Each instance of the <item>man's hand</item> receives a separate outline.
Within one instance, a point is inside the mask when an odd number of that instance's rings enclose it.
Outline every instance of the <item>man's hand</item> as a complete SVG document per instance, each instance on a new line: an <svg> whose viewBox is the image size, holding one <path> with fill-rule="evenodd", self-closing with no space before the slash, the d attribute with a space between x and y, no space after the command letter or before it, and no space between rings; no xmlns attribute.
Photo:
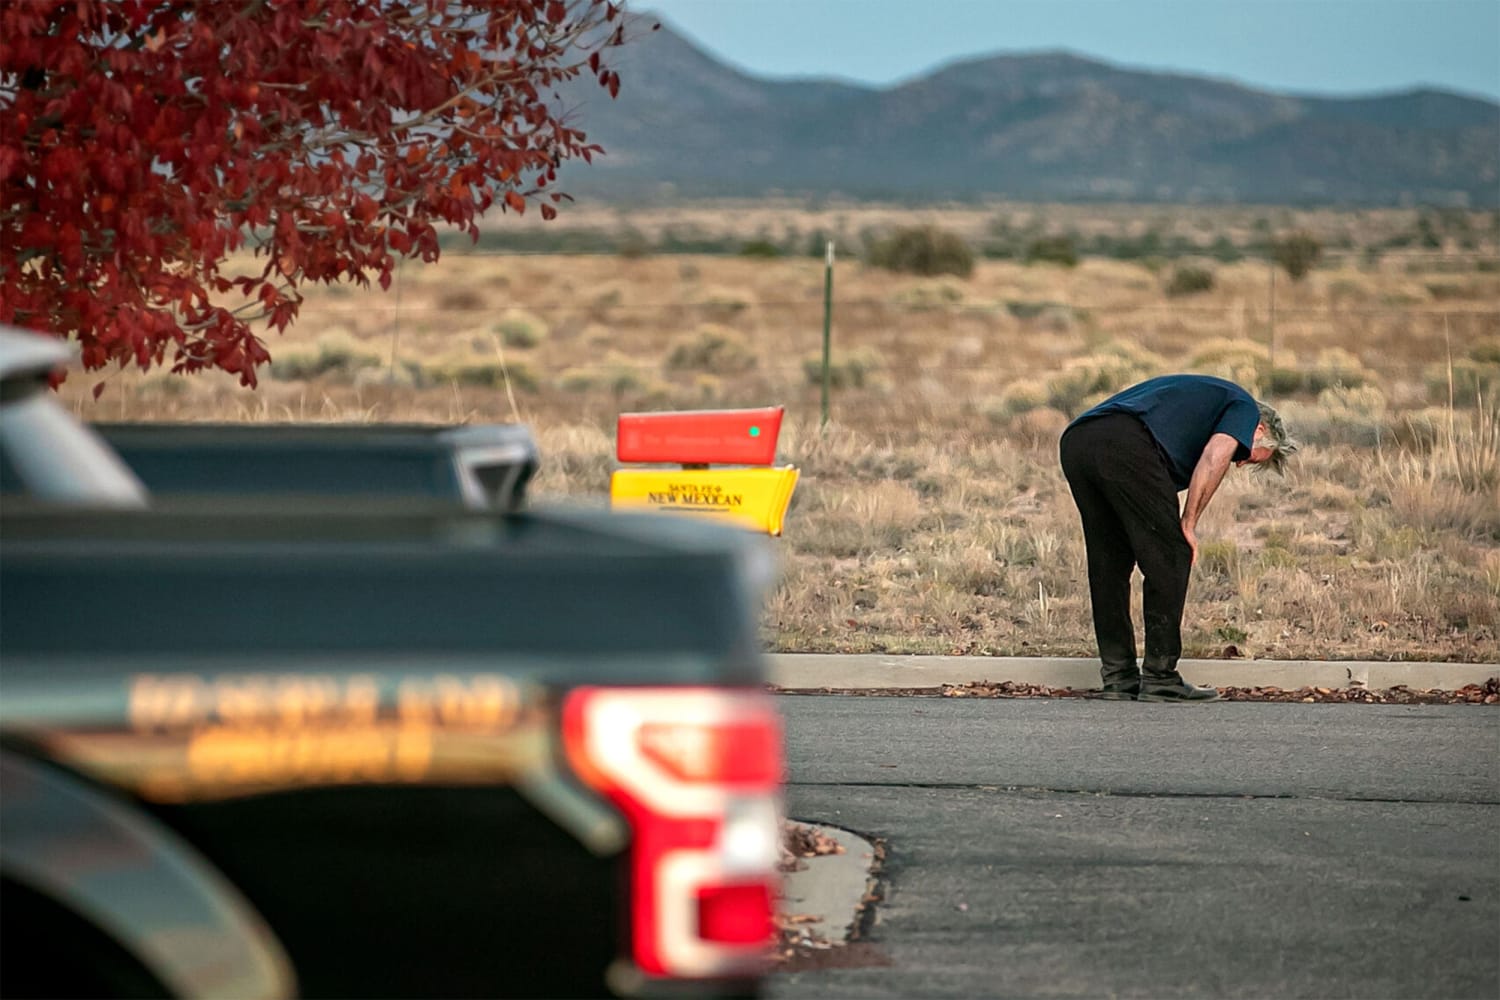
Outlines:
<svg viewBox="0 0 1500 1000"><path fill-rule="evenodd" d="M1181 525L1182 532L1191 549L1191 560L1190 565L1195 565L1198 557L1198 544L1194 529L1184 522Z"/></svg>

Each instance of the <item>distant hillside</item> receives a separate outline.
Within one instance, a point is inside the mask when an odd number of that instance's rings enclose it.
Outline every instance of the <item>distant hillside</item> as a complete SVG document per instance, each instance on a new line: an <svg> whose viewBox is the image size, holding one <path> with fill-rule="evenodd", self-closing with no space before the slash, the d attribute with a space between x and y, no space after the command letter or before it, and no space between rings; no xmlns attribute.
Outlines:
<svg viewBox="0 0 1500 1000"><path fill-rule="evenodd" d="M1430 90L1345 99L1280 95L1207 78L1126 69L1063 52L992 56L958 63L895 87L881 89L824 80L767 80L741 73L693 45L666 25L652 32L646 20L614 60L624 84L616 102L591 85L573 86L562 95L584 129L608 151L592 168L568 167L565 187L577 196L615 197L657 193L667 183L683 196L738 196L782 192L883 198L996 197L1025 200L1095 200L1361 204L1500 205L1500 103Z"/></svg>

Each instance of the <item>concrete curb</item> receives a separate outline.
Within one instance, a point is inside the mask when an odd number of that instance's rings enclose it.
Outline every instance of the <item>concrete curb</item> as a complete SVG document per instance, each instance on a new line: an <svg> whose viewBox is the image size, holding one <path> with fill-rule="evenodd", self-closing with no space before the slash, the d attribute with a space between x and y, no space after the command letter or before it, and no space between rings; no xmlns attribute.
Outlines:
<svg viewBox="0 0 1500 1000"><path fill-rule="evenodd" d="M844 853L800 859L806 868L783 875L782 911L791 914L802 914L816 918L805 928L816 938L821 938L833 947L848 941L860 907L871 888L875 849L870 842L846 830L821 824L792 819L792 823L813 828L843 845Z"/></svg>
<svg viewBox="0 0 1500 1000"><path fill-rule="evenodd" d="M1099 687L1098 662L1083 658L944 656L895 656L879 654L770 654L770 683L787 689L830 688L866 689L928 687L985 681L1039 684L1060 688L1087 689ZM1454 690L1500 676L1500 664L1425 662L1229 660L1183 660L1178 667L1188 681L1220 687L1337 688L1359 686L1374 690L1403 685L1415 690Z"/></svg>

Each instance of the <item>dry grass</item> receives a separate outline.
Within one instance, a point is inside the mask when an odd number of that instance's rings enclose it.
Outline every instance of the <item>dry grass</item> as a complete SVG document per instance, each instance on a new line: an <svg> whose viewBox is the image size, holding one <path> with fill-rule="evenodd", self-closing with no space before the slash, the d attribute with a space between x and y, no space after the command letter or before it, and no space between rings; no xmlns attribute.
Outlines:
<svg viewBox="0 0 1500 1000"><path fill-rule="evenodd" d="M115 375L100 403L86 401L90 378L75 378L64 393L82 415L111 419L527 421L545 453L535 491L541 498L599 498L607 492L616 414L631 409L786 404L780 459L804 470L781 547L784 577L764 609L764 637L770 649L1005 654L1093 652L1081 533L1056 461L1056 437L1069 415L1129 381L1167 370L1222 373L1268 390L1307 445L1285 479L1232 470L1199 530L1204 557L1194 576L1184 632L1188 656L1240 653L1267 658L1423 658L1500 661L1500 273L1435 274L1353 261L1277 286L1274 366L1265 264L1215 265L1212 291L1169 300L1164 275L1136 264L1090 259L1073 269L981 261L969 280L902 277L843 261L836 277L835 362L840 366L829 426L818 428L821 342L822 269L819 260L662 257L474 257L405 267L391 293L312 289L297 327L269 343L282 368L252 394L221 378ZM837 229L835 210L798 215L750 206L734 225ZM1287 220L1356 232L1371 216L1314 213ZM979 232L987 215L924 213L921 219ZM702 215L702 226L728 226L723 212ZM1079 208L1071 224L1086 232L1089 216ZM846 231L880 220L843 218ZM1249 210L1223 224L1249 228ZM1103 213L1116 230L1135 224Z"/></svg>

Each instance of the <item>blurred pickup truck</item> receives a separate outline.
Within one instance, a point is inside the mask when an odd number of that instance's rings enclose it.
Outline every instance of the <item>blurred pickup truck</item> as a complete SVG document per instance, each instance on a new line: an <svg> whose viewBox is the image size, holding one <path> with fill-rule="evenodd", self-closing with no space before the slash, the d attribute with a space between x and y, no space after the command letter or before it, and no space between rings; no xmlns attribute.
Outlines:
<svg viewBox="0 0 1500 1000"><path fill-rule="evenodd" d="M66 357L59 344L0 330L0 446L22 489L0 508L0 986L5 996L368 997L753 995L772 940L783 772L781 722L763 686L754 612L770 571L756 536L713 525L595 512L499 512L423 501L273 496L153 499L124 462L52 400L44 374Z"/></svg>
<svg viewBox="0 0 1500 1000"><path fill-rule="evenodd" d="M152 495L262 495L420 497L451 500L471 507L510 511L524 506L526 487L538 468L538 451L526 427L517 425L442 426L377 424L292 424L99 423L90 425L142 481Z"/></svg>
<svg viewBox="0 0 1500 1000"><path fill-rule="evenodd" d="M101 423L88 425L153 496L268 496L418 498L447 500L475 508L512 511L524 506L527 485L538 468L538 452L526 427L515 425L444 426L376 424L263 424ZM0 449L0 496L27 492L22 475Z"/></svg>

